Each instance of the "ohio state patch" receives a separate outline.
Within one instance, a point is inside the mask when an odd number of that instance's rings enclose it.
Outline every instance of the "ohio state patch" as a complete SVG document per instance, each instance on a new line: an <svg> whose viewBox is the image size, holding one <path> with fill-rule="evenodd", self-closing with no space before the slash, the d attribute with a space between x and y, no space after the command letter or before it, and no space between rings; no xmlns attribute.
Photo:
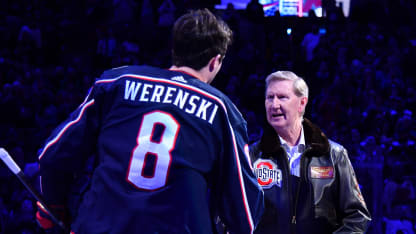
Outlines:
<svg viewBox="0 0 416 234"><path fill-rule="evenodd" d="M253 169L255 174L257 178L258 183L263 187L261 188L267 189L272 187L276 185L281 188L282 176L282 172L272 160L264 159L259 159L254 162Z"/></svg>
<svg viewBox="0 0 416 234"><path fill-rule="evenodd" d="M311 174L311 178L325 179L329 178L333 178L334 174L334 169L332 166L320 167L312 166L310 172Z"/></svg>

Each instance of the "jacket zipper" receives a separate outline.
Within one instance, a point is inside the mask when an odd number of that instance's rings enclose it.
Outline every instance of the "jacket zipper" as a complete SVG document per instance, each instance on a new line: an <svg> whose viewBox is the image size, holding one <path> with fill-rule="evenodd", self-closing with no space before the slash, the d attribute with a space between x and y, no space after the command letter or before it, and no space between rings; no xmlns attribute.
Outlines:
<svg viewBox="0 0 416 234"><path fill-rule="evenodd" d="M288 185L287 183L288 189L287 189L289 200L290 210L292 217L290 228L290 233L295 233L295 228L294 230L293 224L296 224L296 215L293 211L297 209L295 208L294 207L294 199L292 195L292 181L291 174L290 170L289 163L288 155L285 149L283 149L285 161L285 168L286 178L288 178Z"/></svg>
<svg viewBox="0 0 416 234"><path fill-rule="evenodd" d="M295 204L292 213L293 211L293 214L291 222L294 226L296 224L297 208L300 192L302 180L303 176L306 176L306 172L304 171L306 167L304 164L305 164L305 159L304 155L309 149L310 151L310 146L308 146L302 154L301 156L300 169L300 177L299 181L297 185L297 188L295 200Z"/></svg>
<svg viewBox="0 0 416 234"><path fill-rule="evenodd" d="M294 210L293 208L292 224L296 224L297 207L298 203L299 195L300 191L301 181L299 181L298 184L296 194L295 201Z"/></svg>

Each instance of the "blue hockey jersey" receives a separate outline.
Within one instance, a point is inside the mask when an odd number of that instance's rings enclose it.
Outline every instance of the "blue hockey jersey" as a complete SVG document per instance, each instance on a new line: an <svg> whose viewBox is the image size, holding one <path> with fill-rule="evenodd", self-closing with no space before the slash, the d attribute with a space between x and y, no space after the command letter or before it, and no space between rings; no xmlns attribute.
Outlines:
<svg viewBox="0 0 416 234"><path fill-rule="evenodd" d="M80 171L88 157L93 154L97 156L98 162L93 172L89 188L85 193L78 209L78 213L70 228L77 233L215 233L214 220L218 215L231 233L252 233L260 218L263 208L263 193L257 183L249 162L246 128L246 123L237 109L227 97L216 89L192 76L179 71L166 70L147 66L127 66L106 71L94 84L84 102L52 134L41 151L39 157L42 193L49 204L59 205L67 202L73 172Z"/></svg>

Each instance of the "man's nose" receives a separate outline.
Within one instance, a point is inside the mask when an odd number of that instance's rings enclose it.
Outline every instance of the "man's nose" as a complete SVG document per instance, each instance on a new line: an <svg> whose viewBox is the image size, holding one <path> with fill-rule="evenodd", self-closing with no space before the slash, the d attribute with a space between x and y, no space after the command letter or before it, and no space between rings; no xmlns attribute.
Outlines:
<svg viewBox="0 0 416 234"><path fill-rule="evenodd" d="M280 106L280 100L276 97L274 97L272 101L272 107L275 108L279 108Z"/></svg>

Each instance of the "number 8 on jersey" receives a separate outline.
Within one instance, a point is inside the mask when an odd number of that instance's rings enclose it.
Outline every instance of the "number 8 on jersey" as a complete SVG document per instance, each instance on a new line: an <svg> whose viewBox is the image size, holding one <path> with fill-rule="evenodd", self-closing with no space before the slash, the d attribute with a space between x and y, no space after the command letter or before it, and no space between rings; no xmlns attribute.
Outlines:
<svg viewBox="0 0 416 234"><path fill-rule="evenodd" d="M137 138L137 145L133 150L128 171L127 180L138 188L148 190L155 190L165 186L168 173L172 158L171 157L171 151L174 149L180 126L174 117L167 113L159 111L155 111L144 115ZM146 164L149 160L149 155L153 155L155 158L152 175L146 175L144 172ZM164 128L159 141L153 139L155 130L158 125L162 125Z"/></svg>

